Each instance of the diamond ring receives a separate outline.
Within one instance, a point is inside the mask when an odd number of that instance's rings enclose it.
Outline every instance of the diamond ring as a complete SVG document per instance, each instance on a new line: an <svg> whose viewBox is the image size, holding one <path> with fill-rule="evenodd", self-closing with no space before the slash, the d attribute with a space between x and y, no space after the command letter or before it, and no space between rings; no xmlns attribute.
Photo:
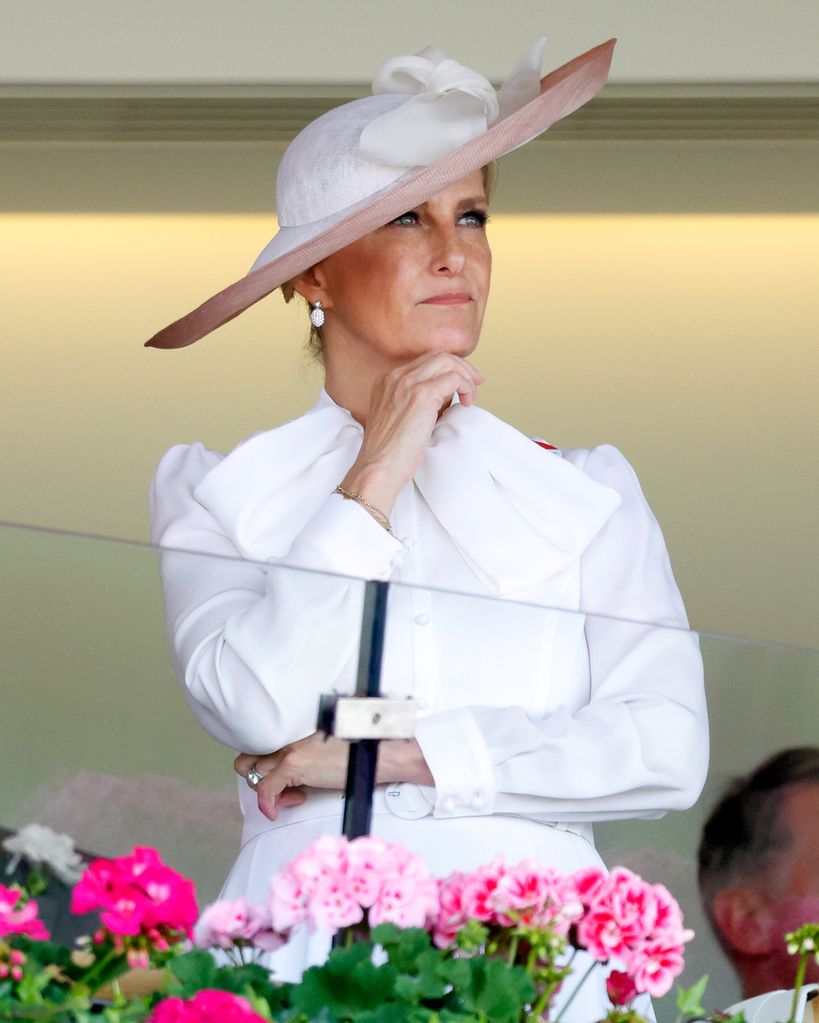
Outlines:
<svg viewBox="0 0 819 1023"><path fill-rule="evenodd" d="M264 776L257 769L257 765L258 761L254 761L248 771L246 778L250 785L255 788Z"/></svg>

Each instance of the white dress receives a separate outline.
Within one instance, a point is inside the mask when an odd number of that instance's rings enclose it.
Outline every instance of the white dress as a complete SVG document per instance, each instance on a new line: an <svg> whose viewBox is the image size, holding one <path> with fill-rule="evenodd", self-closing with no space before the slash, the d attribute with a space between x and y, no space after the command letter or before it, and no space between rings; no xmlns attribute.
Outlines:
<svg viewBox="0 0 819 1023"><path fill-rule="evenodd" d="M416 736L435 780L434 788L401 784L377 787L372 831L420 851L438 875L488 862L501 852L510 863L530 856L566 871L600 861L592 840L593 821L657 816L693 804L706 777L708 742L701 658L673 578L661 533L627 461L612 446L562 452L545 449L480 408L454 405L440 417L422 467L400 493L391 515L393 538L358 505L331 493L357 456L363 429L323 391L314 409L290 423L250 438L225 457L195 445L172 447L157 470L152 493L153 541L169 549L210 553L210 558L163 553L166 620L175 667L195 715L214 737L234 750L267 753L314 731L319 694L353 690L364 579L391 579L383 673L383 691L415 696L419 712ZM274 823L259 814L252 789L239 781L244 823L242 847L222 894L263 901L274 872L319 835L340 833L341 796L313 790L303 806L283 811ZM278 977L291 978L327 952L324 939L304 935L272 958ZM601 982L575 1001L566 1019L593 1020L601 1016Z"/></svg>

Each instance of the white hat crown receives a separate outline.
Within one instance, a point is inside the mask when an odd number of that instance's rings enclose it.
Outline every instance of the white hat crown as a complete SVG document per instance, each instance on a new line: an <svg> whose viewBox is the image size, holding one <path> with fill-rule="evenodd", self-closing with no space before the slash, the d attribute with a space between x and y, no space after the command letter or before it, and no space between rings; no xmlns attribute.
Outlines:
<svg viewBox="0 0 819 1023"><path fill-rule="evenodd" d="M409 97L398 94L387 94L367 97L330 110L306 126L296 137L285 152L279 167L276 184L276 201L278 220L281 227L300 227L323 219L348 208L392 183L409 170L409 166L390 166L363 158L360 149L361 133L373 120L405 103Z"/></svg>
<svg viewBox="0 0 819 1023"><path fill-rule="evenodd" d="M486 77L448 57L430 46L416 54L391 58L376 71L372 85L373 95L332 109L305 127L288 147L279 168L276 187L278 220L281 227L303 227L341 213L390 185L414 167L426 166L485 132L501 116L505 116L537 97L545 38L539 36L497 92Z"/></svg>

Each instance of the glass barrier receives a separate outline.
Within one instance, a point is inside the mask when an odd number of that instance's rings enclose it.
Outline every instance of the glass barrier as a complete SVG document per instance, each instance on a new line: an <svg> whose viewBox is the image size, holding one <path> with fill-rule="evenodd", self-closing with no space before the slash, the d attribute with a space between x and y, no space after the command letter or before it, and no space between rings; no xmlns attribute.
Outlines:
<svg viewBox="0 0 819 1023"><path fill-rule="evenodd" d="M417 733L443 788L396 783L378 787L373 809L374 830L398 841L415 834L438 871L502 850L509 861L540 854L571 870L591 857L589 820L603 860L628 866L674 892L697 936L689 947L685 981L710 973L709 1004L725 1006L737 999L739 989L699 907L694 862L702 823L729 781L783 747L814 744L819 697L819 652L689 632L669 625L621 620L529 604L396 583L389 586L381 679L383 695L415 698ZM172 866L196 880L201 905L216 897L238 851L243 824L236 785L245 809L245 838L262 850L254 793L232 773L233 748L270 749L313 727L319 694L355 690L366 583L357 579L21 527L0 526L0 624L3 712L0 716L0 826L13 830L33 820L70 834L84 850L110 856L138 844L155 845ZM698 640L704 658L712 753L704 793L691 809L659 815L686 800L686 786L698 786L699 764L679 761L696 743ZM324 794L318 812L296 811L291 839L339 830L342 798ZM190 707L171 667L174 658L189 665ZM175 651L170 657L164 622L167 615ZM285 828L277 838L278 855L289 841Z"/></svg>

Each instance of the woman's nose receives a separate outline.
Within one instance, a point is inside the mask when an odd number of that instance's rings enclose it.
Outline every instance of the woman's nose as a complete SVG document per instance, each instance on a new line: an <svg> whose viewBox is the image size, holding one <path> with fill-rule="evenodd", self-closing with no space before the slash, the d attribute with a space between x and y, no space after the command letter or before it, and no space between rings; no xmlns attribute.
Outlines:
<svg viewBox="0 0 819 1023"><path fill-rule="evenodd" d="M437 273L457 274L462 271L466 261L466 257L463 245L455 229L438 231L433 256L433 270Z"/></svg>

